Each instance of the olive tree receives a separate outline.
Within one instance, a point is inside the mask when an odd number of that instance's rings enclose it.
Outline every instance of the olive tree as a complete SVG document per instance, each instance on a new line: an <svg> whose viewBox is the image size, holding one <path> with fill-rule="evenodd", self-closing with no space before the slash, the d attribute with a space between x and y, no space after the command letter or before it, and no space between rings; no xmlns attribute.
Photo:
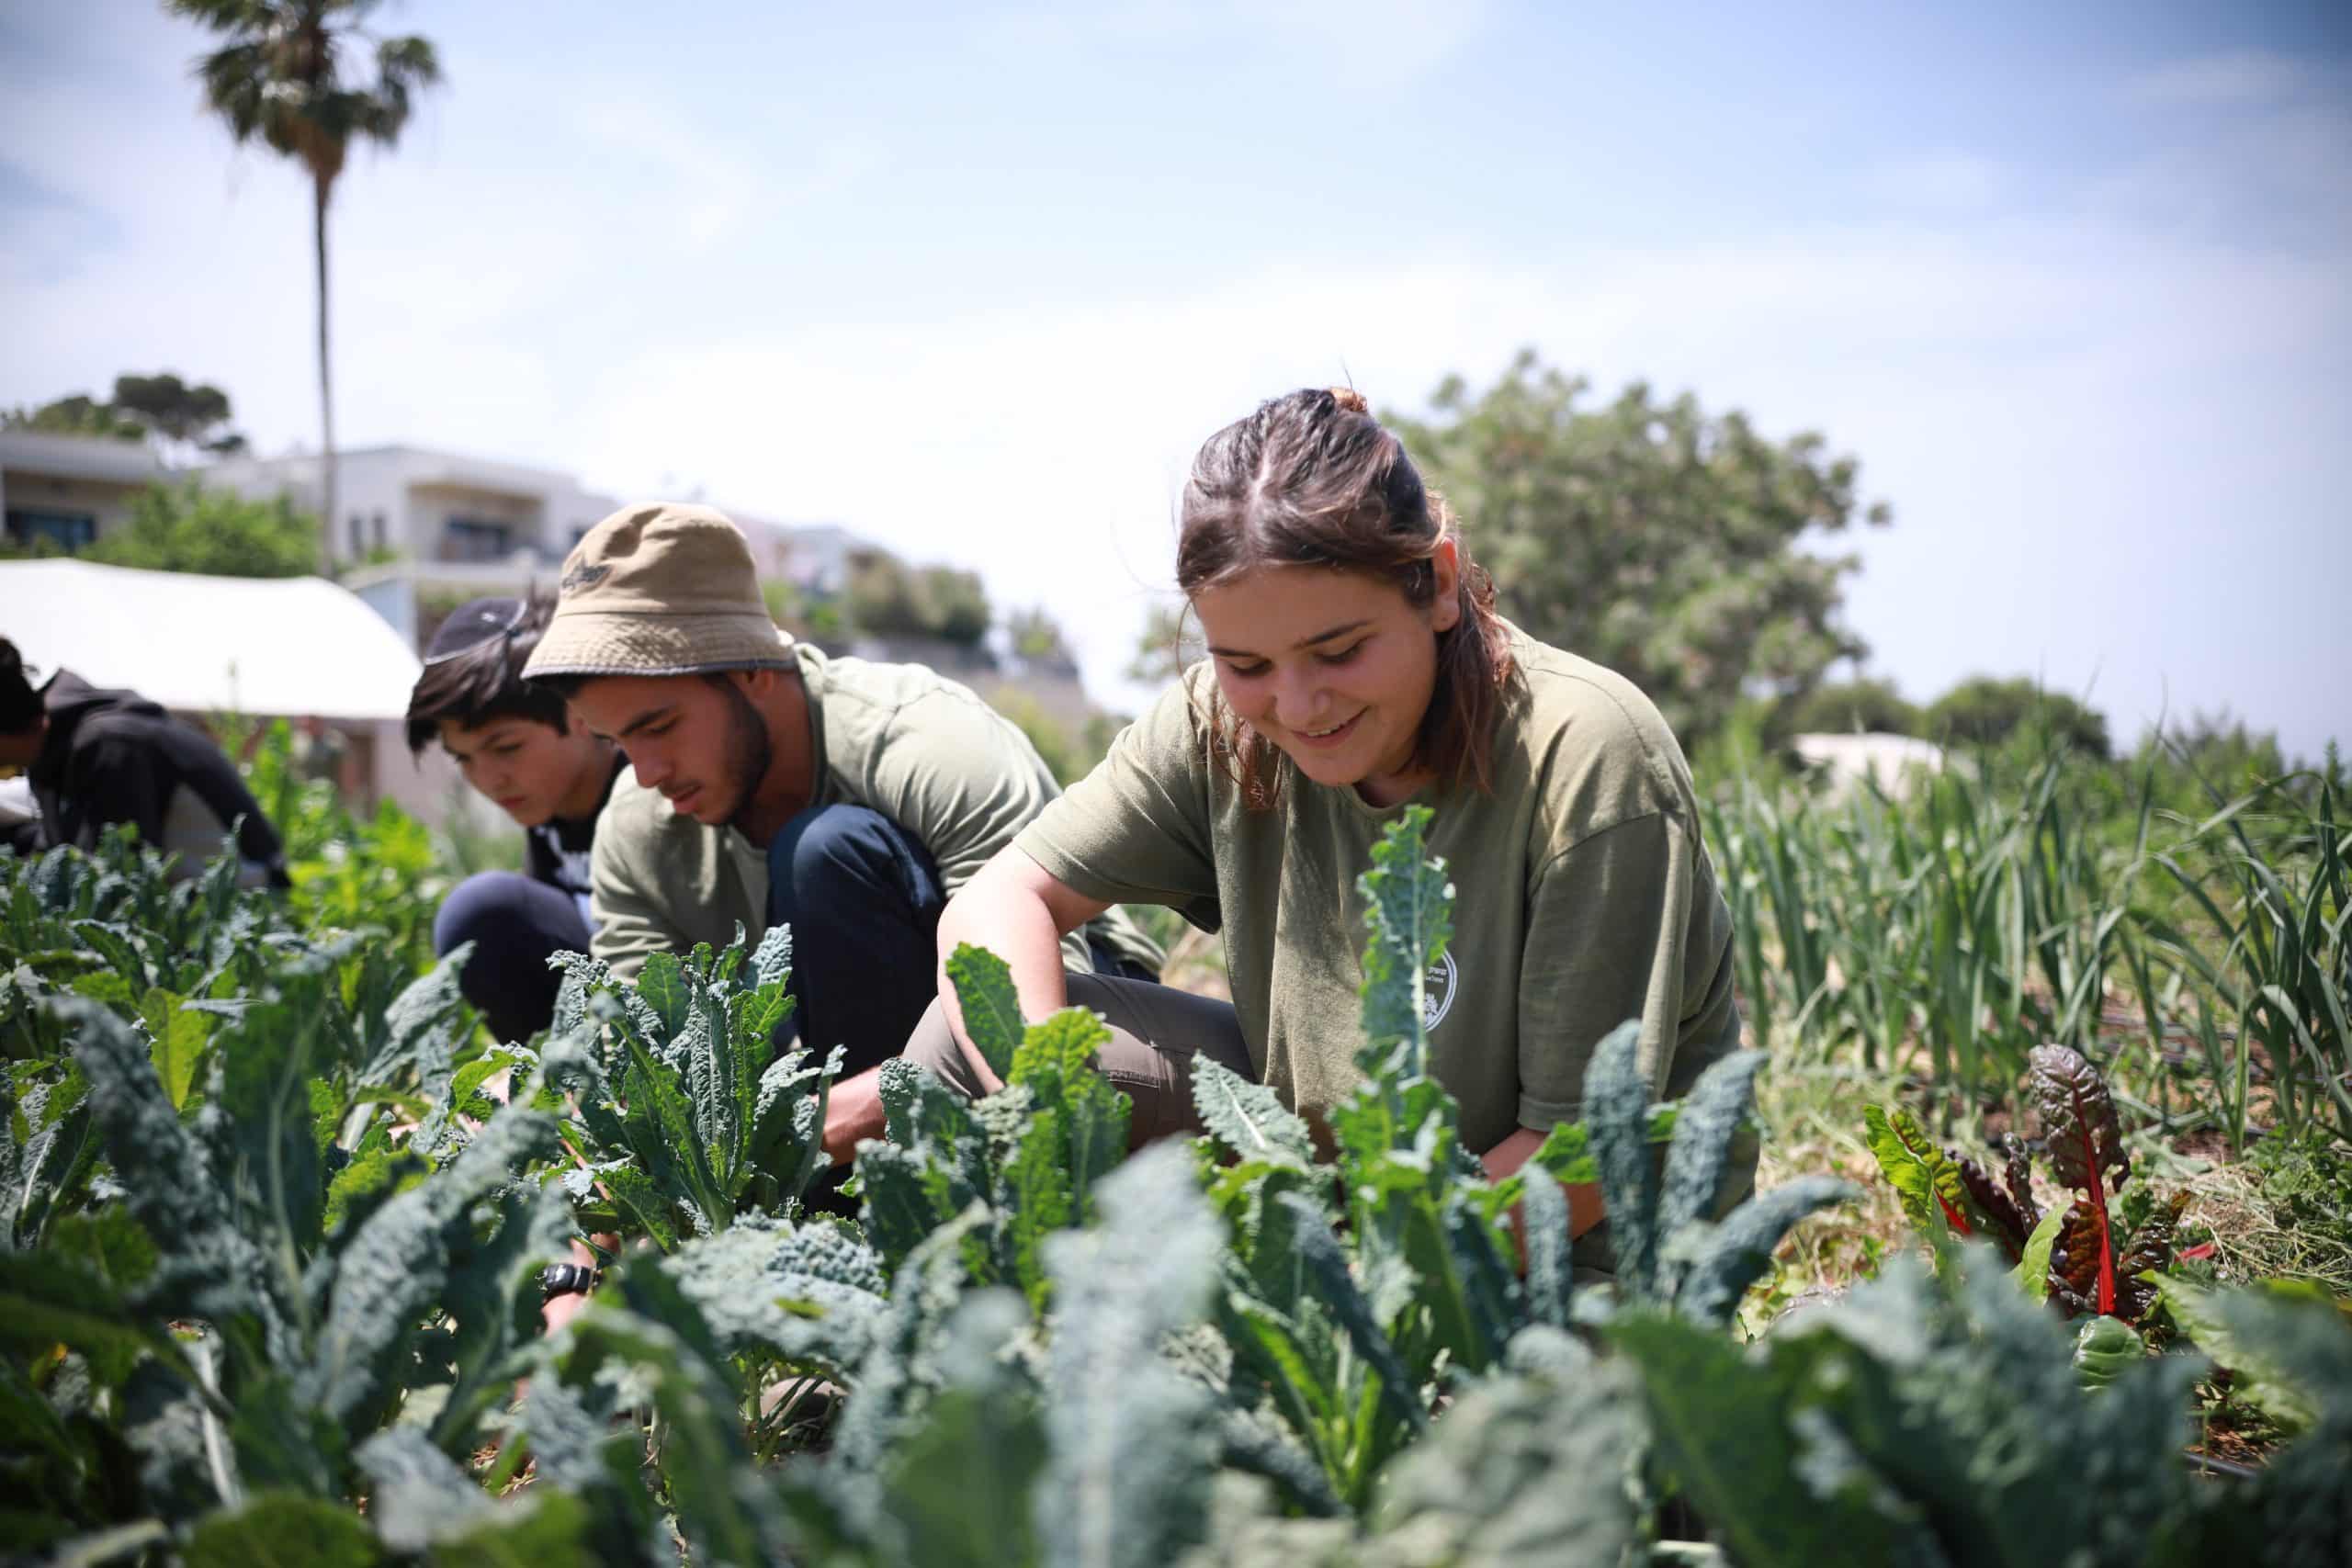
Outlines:
<svg viewBox="0 0 2352 1568"><path fill-rule="evenodd" d="M1654 699L1688 745L1719 728L1743 697L1795 698L1811 690L1836 661L1861 659L1867 648L1840 619L1842 586L1859 558L1804 547L1815 537L1889 522L1888 506L1861 502L1855 458L1832 455L1815 433L1771 441L1737 412L1708 413L1690 393L1663 401L1637 381L1607 404L1588 404L1589 382L1545 366L1529 350L1482 392L1452 377L1435 391L1429 418L1382 416L1464 521L1475 556L1494 574L1501 611L1532 635L1624 673Z"/></svg>

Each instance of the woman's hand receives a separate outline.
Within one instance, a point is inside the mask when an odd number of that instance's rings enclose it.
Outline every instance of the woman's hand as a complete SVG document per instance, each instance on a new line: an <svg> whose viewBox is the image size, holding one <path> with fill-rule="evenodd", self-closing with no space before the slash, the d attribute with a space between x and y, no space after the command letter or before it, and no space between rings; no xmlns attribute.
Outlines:
<svg viewBox="0 0 2352 1568"><path fill-rule="evenodd" d="M1043 1019L1067 1005L1068 996L1060 938L1106 910L1108 904L1085 897L1057 879L1017 848L1009 844L968 880L949 901L937 926L940 993L951 1032L988 1093L998 1091L1003 1085L971 1043L945 962L964 942L989 951L1007 964L1024 1020Z"/></svg>
<svg viewBox="0 0 2352 1568"><path fill-rule="evenodd" d="M1480 1157L1489 1180L1498 1182L1521 1169L1544 1142L1547 1134L1521 1126ZM1561 1184L1568 1201L1571 1237L1582 1236L1604 1218L1600 1186L1590 1183ZM1510 1217L1520 1257L1520 1269L1524 1272L1526 1246L1522 1204L1513 1204ZM1541 1168L1529 1174L1530 1180L1551 1179Z"/></svg>

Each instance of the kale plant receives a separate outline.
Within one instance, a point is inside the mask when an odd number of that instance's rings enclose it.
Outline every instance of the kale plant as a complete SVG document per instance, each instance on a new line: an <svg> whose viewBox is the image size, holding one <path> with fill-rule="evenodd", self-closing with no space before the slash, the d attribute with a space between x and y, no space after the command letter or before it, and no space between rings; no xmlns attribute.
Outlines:
<svg viewBox="0 0 2352 1568"><path fill-rule="evenodd" d="M1605 1339L1638 1370L1661 1471L1690 1501L1735 1561L1747 1565L1846 1563L2160 1565L2230 1562L2324 1562L2345 1540L2347 1411L2352 1411L2352 1333L2330 1309L2224 1292L2222 1312L2320 1391L2328 1423L2280 1455L2253 1484L2224 1488L2196 1477L2181 1452L2192 1434L2186 1400L2201 1359L2133 1353L2100 1385L2085 1387L2066 1330L2009 1282L1987 1243L1961 1241L1935 1277L1907 1257L1835 1303L1796 1312L1747 1349L1671 1316L1626 1313L1603 1330Z"/></svg>
<svg viewBox="0 0 2352 1568"><path fill-rule="evenodd" d="M632 986L585 954L559 954L555 962L567 970L543 1056L519 1047L499 1054L500 1062L537 1066L563 1099L562 1137L576 1168L562 1178L584 1230L645 1235L667 1252L687 1237L725 1230L741 1212L775 1213L797 1201L828 1161L820 1144L827 1098L842 1057L838 1048L819 1066L805 1048L775 1053L774 1038L790 1010L788 930L772 929L747 959L742 937L716 955L703 943L683 961L666 953L650 956Z"/></svg>
<svg viewBox="0 0 2352 1568"><path fill-rule="evenodd" d="M1092 1067L1094 1053L1109 1032L1099 1018L1083 1009L1069 1008L1035 1025L1023 1025L1007 967L992 954L966 945L948 964L971 1038L1006 1085L1001 1091L969 1104L930 1075L902 1059L884 1064L880 1086L888 1141L861 1145L857 1168L867 1235L893 1269L931 1235L972 1211L960 1254L972 1282L1013 1285L1041 1312L1052 1288L1042 1244L1051 1231L1084 1224L1094 1213L1094 1190L1126 1155L1132 1101Z"/></svg>
<svg viewBox="0 0 2352 1568"><path fill-rule="evenodd" d="M103 1156L103 1185L48 1189L49 1216L0 1261L0 1324L14 1410L48 1434L18 1473L27 1503L17 1539L58 1540L130 1521L196 1542L279 1540L311 1514L259 1505L272 1493L328 1504L351 1495L356 1440L398 1416L452 1458L468 1454L507 1393L537 1326L537 1269L561 1253L563 1209L515 1177L555 1147L552 1118L518 1107L425 1155L388 1145L384 1086L448 1055L469 1018L453 1005L450 972L419 980L363 1032L339 1007L343 949L282 942L270 948L262 988L223 1013L203 1079L187 1093L160 1068L154 1042L107 1005L74 996L50 1002L73 1047L74 1109ZM37 1139L17 1148L16 1179L39 1199L39 1173L62 1168ZM364 1128L356 1149L336 1141L346 1123Z"/></svg>
<svg viewBox="0 0 2352 1568"><path fill-rule="evenodd" d="M1315 1166L1306 1127L1271 1095L1204 1060L1195 1063L1195 1100L1224 1165L1210 1169L1211 1194L1229 1225L1230 1247L1218 1317L1230 1350L1230 1394L1237 1410L1270 1415L1304 1450L1305 1464L1266 1442L1237 1444L1235 1457L1260 1467L1301 1506L1366 1503L1383 1466L1425 1431L1437 1395L1464 1376L1498 1369L1530 1329L1555 1333L1572 1323L1575 1272L1564 1182L1600 1182L1618 1257L1617 1296L1672 1307L1713 1325L1724 1323L1794 1221L1851 1190L1830 1179L1806 1178L1715 1218L1759 1056L1744 1053L1711 1068L1678 1113L1651 1106L1636 1061L1639 1023L1628 1021L1600 1043L1587 1076L1587 1122L1555 1129L1525 1176L1492 1183L1460 1138L1456 1104L1431 1074L1420 989L1450 935L1451 886L1423 844L1429 812L1416 807L1389 827L1360 886L1367 904L1361 1087L1332 1112L1337 1167ZM1507 1215L1521 1203L1526 1237L1523 1280ZM1655 1145L1662 1134L1672 1137L1660 1176Z"/></svg>

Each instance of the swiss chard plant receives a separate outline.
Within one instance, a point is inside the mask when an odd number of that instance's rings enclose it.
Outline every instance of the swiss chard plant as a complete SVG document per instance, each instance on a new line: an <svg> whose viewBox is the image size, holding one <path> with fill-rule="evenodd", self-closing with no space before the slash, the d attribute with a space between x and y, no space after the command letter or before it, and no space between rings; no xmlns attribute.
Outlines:
<svg viewBox="0 0 2352 1568"><path fill-rule="evenodd" d="M1907 1109L1865 1108L1866 1139L1916 1226L1931 1238L1984 1236L2007 1254L2030 1294L2047 1298L2065 1315L2088 1314L2137 1324L2155 1299L2155 1286L2143 1275L2165 1269L2171 1258L2177 1222L2188 1201L2185 1192L2150 1198L2136 1226L2123 1224L2125 1187L2133 1173L2113 1100L2098 1068L2072 1048L2046 1043L2030 1052L2027 1089L2039 1118L2046 1162L2054 1185L2074 1194L2064 1205L2043 1210L2034 1196L2028 1149L2013 1133L2003 1135L2000 1179L1977 1160L1939 1149Z"/></svg>

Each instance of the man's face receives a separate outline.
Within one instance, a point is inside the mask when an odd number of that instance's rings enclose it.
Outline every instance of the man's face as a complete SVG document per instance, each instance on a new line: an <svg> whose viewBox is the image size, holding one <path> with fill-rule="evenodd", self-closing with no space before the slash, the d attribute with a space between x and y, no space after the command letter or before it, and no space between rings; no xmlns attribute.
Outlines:
<svg viewBox="0 0 2352 1568"><path fill-rule="evenodd" d="M731 824L750 803L773 758L766 723L744 692L751 676L730 671L711 681L701 677L601 677L587 681L570 700L571 710L594 734L616 740L627 756L641 786L660 791L677 810L710 827Z"/></svg>

